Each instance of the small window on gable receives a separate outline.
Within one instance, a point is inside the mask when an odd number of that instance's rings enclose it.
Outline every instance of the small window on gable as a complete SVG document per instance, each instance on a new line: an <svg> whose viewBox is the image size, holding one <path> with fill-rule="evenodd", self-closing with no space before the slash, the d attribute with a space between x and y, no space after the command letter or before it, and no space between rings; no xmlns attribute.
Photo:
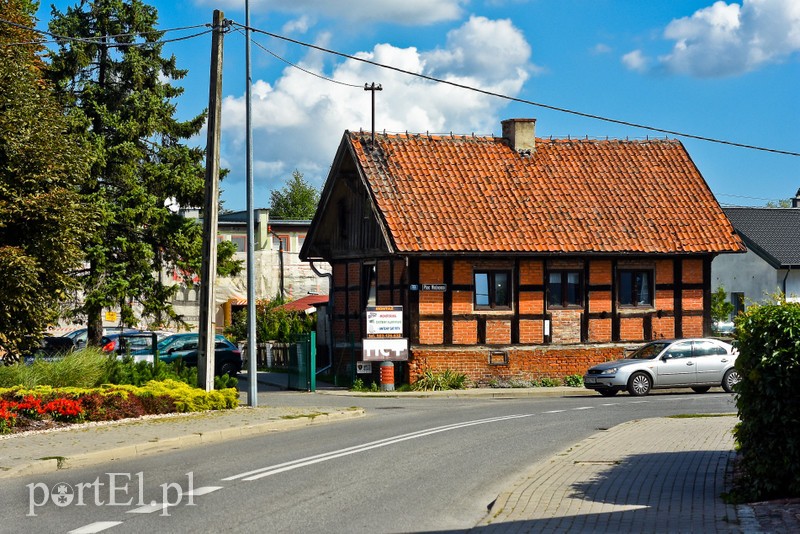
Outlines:
<svg viewBox="0 0 800 534"><path fill-rule="evenodd" d="M474 276L474 304L476 309L498 309L509 308L511 305L511 294L510 287L511 275L510 271L475 271Z"/></svg>
<svg viewBox="0 0 800 534"><path fill-rule="evenodd" d="M583 305L581 279L582 279L580 271L551 271L548 276L548 284L547 288L548 300L548 305L552 307L578 307Z"/></svg>
<svg viewBox="0 0 800 534"><path fill-rule="evenodd" d="M648 269L620 269L618 273L618 301L621 306L653 306L653 271Z"/></svg>

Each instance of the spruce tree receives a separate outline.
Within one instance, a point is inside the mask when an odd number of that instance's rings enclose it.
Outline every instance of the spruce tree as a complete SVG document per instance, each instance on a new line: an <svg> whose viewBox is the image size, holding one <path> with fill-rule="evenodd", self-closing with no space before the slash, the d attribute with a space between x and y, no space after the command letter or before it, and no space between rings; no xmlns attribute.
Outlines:
<svg viewBox="0 0 800 534"><path fill-rule="evenodd" d="M163 32L157 30L157 9L138 0L85 0L62 13L54 8L49 30L59 36L58 49L50 56L50 72L66 107L85 118L83 134L90 140L94 155L90 178L81 192L99 220L86 251L89 268L83 284L83 302L79 311L87 317L90 343L100 342L103 309L120 306L122 324L136 324L134 309L164 326L181 321L169 303L176 287L164 283L158 275L162 268L188 276L199 271L202 228L195 222L170 211L166 205L172 200L183 206L202 206L204 189L204 151L184 143L200 131L206 117L203 112L186 121L177 120L175 100L183 93L183 88L173 84L187 74L176 66L176 57L163 57ZM220 274L239 267L230 264L233 248L220 246Z"/></svg>

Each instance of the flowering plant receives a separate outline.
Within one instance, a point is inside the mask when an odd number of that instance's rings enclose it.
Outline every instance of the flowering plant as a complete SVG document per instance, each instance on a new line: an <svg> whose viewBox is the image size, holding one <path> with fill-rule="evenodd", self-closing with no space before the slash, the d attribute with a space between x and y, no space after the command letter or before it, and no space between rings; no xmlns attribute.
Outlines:
<svg viewBox="0 0 800 534"><path fill-rule="evenodd" d="M11 407L19 414L32 419L39 419L45 412L41 404L42 400L39 398L30 395L23 397L22 401L16 402L16 406Z"/></svg>
<svg viewBox="0 0 800 534"><path fill-rule="evenodd" d="M15 412L11 410L7 401L0 401L0 434L10 432L15 425L17 416Z"/></svg>
<svg viewBox="0 0 800 534"><path fill-rule="evenodd" d="M76 422L82 420L84 414L80 400L76 400L65 398L59 398L45 404L43 408L44 412L49 413L51 417L55 420L70 422Z"/></svg>

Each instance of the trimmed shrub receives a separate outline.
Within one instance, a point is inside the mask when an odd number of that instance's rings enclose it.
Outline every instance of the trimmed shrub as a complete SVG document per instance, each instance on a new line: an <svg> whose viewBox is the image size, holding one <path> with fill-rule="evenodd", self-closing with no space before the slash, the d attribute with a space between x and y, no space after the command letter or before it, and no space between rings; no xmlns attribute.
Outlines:
<svg viewBox="0 0 800 534"><path fill-rule="evenodd" d="M732 496L739 501L751 501L800 496L800 371L800 303L779 302L774 304L752 306L736 320L739 354L735 367L743 378L736 388L736 403L741 421L734 432L738 443L740 472Z"/></svg>

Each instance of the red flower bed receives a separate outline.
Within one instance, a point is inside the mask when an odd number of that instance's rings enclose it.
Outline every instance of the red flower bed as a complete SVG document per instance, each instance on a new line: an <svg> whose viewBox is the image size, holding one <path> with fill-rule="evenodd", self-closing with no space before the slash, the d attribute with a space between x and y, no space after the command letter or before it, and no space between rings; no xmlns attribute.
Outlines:
<svg viewBox="0 0 800 534"><path fill-rule="evenodd" d="M168 396L140 396L118 392L104 394L99 392L88 392L76 395L54 393L43 398L27 395L20 398L8 395L0 399L0 433L21 432L28 430L41 429L84 421L109 421L127 418L133 418L149 414L162 414L175 412L175 400Z"/></svg>

